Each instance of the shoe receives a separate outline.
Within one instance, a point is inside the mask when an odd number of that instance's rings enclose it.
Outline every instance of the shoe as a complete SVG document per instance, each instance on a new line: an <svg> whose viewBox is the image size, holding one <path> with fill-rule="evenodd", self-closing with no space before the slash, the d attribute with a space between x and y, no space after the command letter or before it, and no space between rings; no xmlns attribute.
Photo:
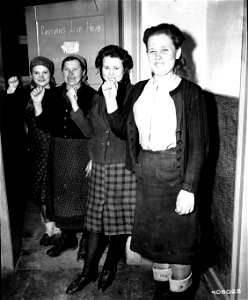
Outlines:
<svg viewBox="0 0 248 300"><path fill-rule="evenodd" d="M49 236L46 232L42 237L39 242L40 246L47 246L51 245L52 236Z"/></svg>
<svg viewBox="0 0 248 300"><path fill-rule="evenodd" d="M88 275L80 274L69 286L66 291L66 294L73 294L76 292L81 290L90 283L96 281L98 277L98 272L93 273Z"/></svg>
<svg viewBox="0 0 248 300"><path fill-rule="evenodd" d="M40 246L44 246L44 247L52 245L55 245L57 240L59 239L60 235L61 234L55 234L51 236L49 236L46 232L42 237L39 242Z"/></svg>
<svg viewBox="0 0 248 300"><path fill-rule="evenodd" d="M71 238L72 239L66 239L62 237L60 237L60 238L53 247L47 250L46 254L51 257L57 257L61 255L64 252L68 250L73 250L77 248L78 246L78 242L76 236L75 239Z"/></svg>
<svg viewBox="0 0 248 300"><path fill-rule="evenodd" d="M155 293L153 298L151 299L154 300L162 300L171 299L171 294L169 288L169 281L155 281ZM188 300L186 297L185 300L187 299Z"/></svg>
<svg viewBox="0 0 248 300"><path fill-rule="evenodd" d="M117 271L117 267L115 267L110 270L106 269L103 269L100 275L98 282L98 290L104 292L108 287L112 285L114 279Z"/></svg>
<svg viewBox="0 0 248 300"><path fill-rule="evenodd" d="M77 261L79 261L84 260L86 252L86 240L82 235L81 241L80 239L79 249L77 255Z"/></svg>

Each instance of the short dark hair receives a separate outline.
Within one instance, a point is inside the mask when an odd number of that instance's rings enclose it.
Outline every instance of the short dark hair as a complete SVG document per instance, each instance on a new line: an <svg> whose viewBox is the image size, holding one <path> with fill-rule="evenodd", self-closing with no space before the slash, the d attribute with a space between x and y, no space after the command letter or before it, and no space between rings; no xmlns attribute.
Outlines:
<svg viewBox="0 0 248 300"><path fill-rule="evenodd" d="M176 49L180 48L183 44L185 40L185 38L182 32L178 27L173 24L163 23L160 24L146 29L143 36L143 41L146 46L147 51L148 49L148 41L151 36L164 34L170 37ZM188 76L186 68L186 61L182 54L181 55L176 61L175 67L174 68L174 72L185 77L187 77Z"/></svg>
<svg viewBox="0 0 248 300"><path fill-rule="evenodd" d="M101 77L103 81L102 70L103 62L103 58L107 56L119 58L122 62L124 70L123 81L127 81L126 80L130 81L129 77L129 73L130 71L133 67L133 61L131 55L124 49L119 46L115 45L109 45L104 47L99 51L97 56L95 60L95 67L99 69Z"/></svg>

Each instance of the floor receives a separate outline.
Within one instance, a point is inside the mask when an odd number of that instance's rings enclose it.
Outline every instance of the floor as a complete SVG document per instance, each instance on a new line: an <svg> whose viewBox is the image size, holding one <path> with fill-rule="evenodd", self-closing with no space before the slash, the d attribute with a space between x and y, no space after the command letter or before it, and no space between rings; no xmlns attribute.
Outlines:
<svg viewBox="0 0 248 300"><path fill-rule="evenodd" d="M153 298L154 289L151 269L151 265L147 264L128 264L124 262L120 262L118 266L118 271L114 282L111 287L103 293L99 293L97 289L97 283L92 283L83 290L73 295L67 295L65 291L69 284L80 272L84 262L76 262L77 249L65 252L60 257L52 258L46 255L47 248L41 247L38 242L44 232L44 226L41 222L39 211L31 202L28 202L26 207L25 222L23 237L22 253L17 263L15 271L2 273L2 300L47 300L81 299L94 300L149 300ZM203 274L201 274L195 298L195 300L208 300L215 299L211 293L204 279ZM104 259L103 255L99 268L101 268Z"/></svg>

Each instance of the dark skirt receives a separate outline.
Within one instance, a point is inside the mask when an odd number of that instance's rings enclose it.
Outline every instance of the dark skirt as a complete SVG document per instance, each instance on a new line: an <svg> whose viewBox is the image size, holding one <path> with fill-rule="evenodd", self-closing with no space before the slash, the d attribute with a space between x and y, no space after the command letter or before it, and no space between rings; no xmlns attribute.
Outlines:
<svg viewBox="0 0 248 300"><path fill-rule="evenodd" d="M131 234L133 223L136 198L136 178L129 171L125 169L125 163L111 164L100 164L93 161L91 176L89 182L89 189L85 227L89 231L98 233L103 232L108 235Z"/></svg>
<svg viewBox="0 0 248 300"><path fill-rule="evenodd" d="M138 162L136 165L137 189L137 195L135 215L131 244L130 248L144 257L155 262L182 264L192 264L196 260L198 253L198 227L198 215L196 210L190 214L181 216L175 212L177 196L181 188L179 177L179 172L180 168L176 159L176 150L171 150L156 152L146 151L142 150L139 156Z"/></svg>
<svg viewBox="0 0 248 300"><path fill-rule="evenodd" d="M50 199L48 209L48 217L49 217L56 222L57 227L66 230L71 229L78 230L82 230L85 216L88 185L88 181L85 176L86 174L85 170L86 166L89 161L89 157L87 143L87 139L72 139L52 138L51 143L49 163L50 169L48 173L50 178L49 193L48 198Z"/></svg>
<svg viewBox="0 0 248 300"><path fill-rule="evenodd" d="M47 175L47 168L49 149L50 139L50 135L38 129L34 119L34 113L32 107L28 107L26 111L26 124L28 128L27 141L28 145L28 158L29 166L28 164L29 175L28 179L32 201L39 206L47 204L46 203Z"/></svg>

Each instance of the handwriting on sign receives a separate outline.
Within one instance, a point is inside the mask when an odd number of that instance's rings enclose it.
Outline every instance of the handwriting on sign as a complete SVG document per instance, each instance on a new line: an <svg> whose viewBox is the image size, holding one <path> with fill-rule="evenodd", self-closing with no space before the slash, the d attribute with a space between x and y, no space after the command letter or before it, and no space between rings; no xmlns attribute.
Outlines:
<svg viewBox="0 0 248 300"><path fill-rule="evenodd" d="M53 36L69 34L74 34L95 33L100 33L104 31L104 27L103 22L99 22L99 20L92 21L84 19L81 19L76 21L74 20L66 20L66 24L61 26L53 27L52 28L47 25L40 25L40 35L43 36Z"/></svg>
<svg viewBox="0 0 248 300"><path fill-rule="evenodd" d="M61 56L57 57L53 57L51 58L52 60L55 64L56 65L60 66L61 62L64 60L65 56ZM89 65L95 62L96 55L93 54L89 56L84 56L84 57L86 60L88 65Z"/></svg>

